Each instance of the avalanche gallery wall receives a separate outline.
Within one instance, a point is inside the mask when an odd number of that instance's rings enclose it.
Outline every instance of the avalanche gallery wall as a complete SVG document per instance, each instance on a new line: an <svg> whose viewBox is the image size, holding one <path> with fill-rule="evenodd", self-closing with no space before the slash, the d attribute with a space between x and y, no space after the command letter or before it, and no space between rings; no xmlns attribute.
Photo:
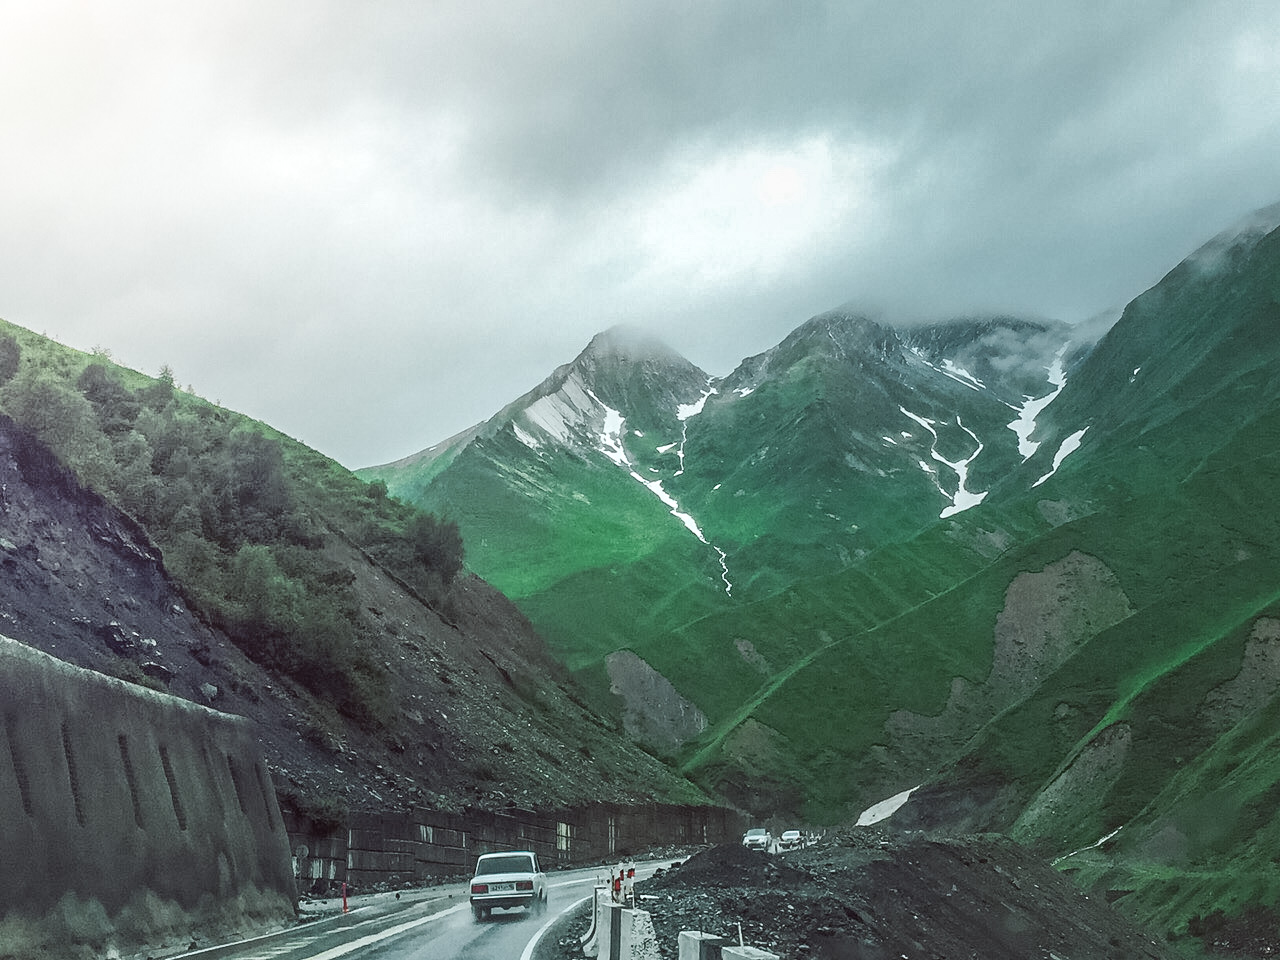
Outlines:
<svg viewBox="0 0 1280 960"><path fill-rule="evenodd" d="M70 665L0 636L0 823L0 853L6 893L0 906L0 953L26 957L96 957L268 928L292 921L295 896L289 843L261 751L247 721Z"/></svg>

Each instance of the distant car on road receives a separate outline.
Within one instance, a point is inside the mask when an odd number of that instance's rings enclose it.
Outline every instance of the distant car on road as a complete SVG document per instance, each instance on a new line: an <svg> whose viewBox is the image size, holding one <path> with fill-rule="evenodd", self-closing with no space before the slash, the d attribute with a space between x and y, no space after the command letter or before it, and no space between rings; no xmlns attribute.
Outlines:
<svg viewBox="0 0 1280 960"><path fill-rule="evenodd" d="M742 840L742 844L749 849L756 849L768 852L772 844L772 837L767 829L763 828L752 828L745 833Z"/></svg>
<svg viewBox="0 0 1280 960"><path fill-rule="evenodd" d="M798 848L803 846L803 839L799 830L785 830L780 837L780 847L785 850Z"/></svg>
<svg viewBox="0 0 1280 960"><path fill-rule="evenodd" d="M487 919L492 909L499 908L526 907L530 913L546 910L546 877L539 865L537 855L529 850L483 854L478 858L473 879L470 885L470 901L476 921Z"/></svg>

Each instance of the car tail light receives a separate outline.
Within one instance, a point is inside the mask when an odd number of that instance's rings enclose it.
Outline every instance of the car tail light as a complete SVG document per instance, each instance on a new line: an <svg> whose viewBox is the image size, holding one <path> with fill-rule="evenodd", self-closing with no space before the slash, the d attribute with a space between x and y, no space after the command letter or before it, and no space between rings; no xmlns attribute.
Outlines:
<svg viewBox="0 0 1280 960"><path fill-rule="evenodd" d="M529 880L521 880L516 882L516 889L519 891L533 891L533 881Z"/></svg>
<svg viewBox="0 0 1280 960"><path fill-rule="evenodd" d="M484 883L473 883L469 891L473 894L486 894L488 891L488 885Z"/></svg>

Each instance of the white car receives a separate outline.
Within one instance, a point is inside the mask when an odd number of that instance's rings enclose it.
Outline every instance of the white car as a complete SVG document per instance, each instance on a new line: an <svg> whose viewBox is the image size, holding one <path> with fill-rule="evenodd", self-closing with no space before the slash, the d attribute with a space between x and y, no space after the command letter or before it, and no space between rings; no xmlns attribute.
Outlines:
<svg viewBox="0 0 1280 960"><path fill-rule="evenodd" d="M780 845L783 850L795 849L803 846L803 839L799 830L785 830L780 837Z"/></svg>
<svg viewBox="0 0 1280 960"><path fill-rule="evenodd" d="M764 851L769 851L773 839L768 830L764 828L752 828L745 833L742 840L742 844L749 849L756 849Z"/></svg>
<svg viewBox="0 0 1280 960"><path fill-rule="evenodd" d="M470 901L476 921L487 919L494 908L526 907L530 913L545 911L547 898L546 877L539 865L537 855L529 851L510 851L480 855L470 887Z"/></svg>

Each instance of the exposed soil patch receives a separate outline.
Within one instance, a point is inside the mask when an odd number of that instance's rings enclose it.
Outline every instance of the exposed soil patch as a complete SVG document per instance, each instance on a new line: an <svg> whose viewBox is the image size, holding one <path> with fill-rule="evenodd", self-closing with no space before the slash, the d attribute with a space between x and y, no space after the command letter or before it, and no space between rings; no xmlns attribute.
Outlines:
<svg viewBox="0 0 1280 960"><path fill-rule="evenodd" d="M909 749L911 743L948 744L957 751L972 732L1009 704L1026 695L1037 684L1037 674L1049 674L1092 637L1134 612L1114 573L1099 560L1076 551L1036 572L1021 572L1007 588L1004 607L997 618L993 638L993 661L989 676L982 683L972 683L961 677L955 678L945 709L936 716L922 716L906 710L895 711L886 724L886 732Z"/></svg>

